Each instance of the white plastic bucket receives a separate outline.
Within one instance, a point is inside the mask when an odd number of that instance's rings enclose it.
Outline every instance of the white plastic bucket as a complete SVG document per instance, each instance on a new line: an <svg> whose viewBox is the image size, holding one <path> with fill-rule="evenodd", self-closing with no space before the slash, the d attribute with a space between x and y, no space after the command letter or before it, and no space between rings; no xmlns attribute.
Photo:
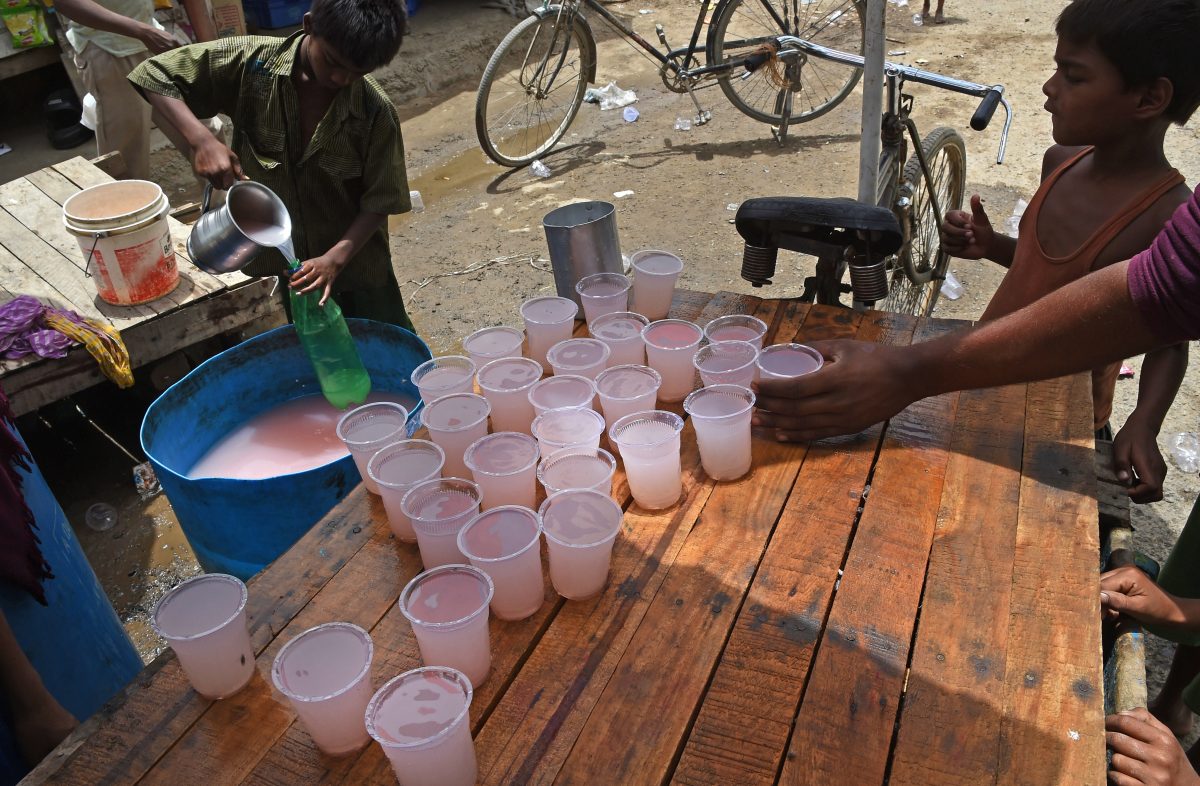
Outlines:
<svg viewBox="0 0 1200 786"><path fill-rule="evenodd" d="M69 198L63 205L64 223L67 230L77 237L88 271L92 276L101 299L114 305L134 305L154 300L171 292L180 281L167 218L169 204L160 187L150 181L128 180L100 184L83 190Z"/></svg>

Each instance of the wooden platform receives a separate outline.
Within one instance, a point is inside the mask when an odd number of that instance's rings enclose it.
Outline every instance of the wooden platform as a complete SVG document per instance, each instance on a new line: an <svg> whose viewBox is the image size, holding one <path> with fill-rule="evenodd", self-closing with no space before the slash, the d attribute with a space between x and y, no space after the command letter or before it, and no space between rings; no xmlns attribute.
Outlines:
<svg viewBox="0 0 1200 786"><path fill-rule="evenodd" d="M75 158L0 186L0 303L24 293L55 307L72 310L85 317L106 321L120 330L132 359L136 377L138 367L202 340L259 321L276 315L282 325L282 295L270 296L275 283L273 279L251 279L239 273L212 276L193 266L185 248L189 228L169 218L181 281L173 292L148 304L126 307L109 305L98 298L95 286L85 271L84 257L74 236L65 231L60 205L80 189L113 179L83 158ZM83 347L75 347L64 360L32 358L0 362L0 381L19 415L105 380L97 365Z"/></svg>
<svg viewBox="0 0 1200 786"><path fill-rule="evenodd" d="M1101 786L1105 781L1097 554L1097 512L1089 379L1081 377L945 396L919 402L886 424L852 437L802 446L755 437L753 472L737 482L713 483L702 471L692 428L683 430L684 496L674 508L652 513L636 507L620 471L613 494L626 511L606 590L594 600L567 603L547 587L545 604L531 619L516 623L491 620L493 672L476 690L471 713L481 784L853 784L1058 784ZM26 783L391 784L395 778L378 745L339 760L321 757L268 675L281 645L315 623L348 619L370 630L375 643L374 685L419 664L415 639L395 603L403 585L421 569L417 549L392 538L380 502L359 487L295 546L250 583L249 615L259 672L243 692L215 703L196 696L169 651L46 760ZM678 293L672 315L701 322L726 313L754 313L772 325L773 341L852 337L895 345L924 340L959 325L729 295Z"/></svg>

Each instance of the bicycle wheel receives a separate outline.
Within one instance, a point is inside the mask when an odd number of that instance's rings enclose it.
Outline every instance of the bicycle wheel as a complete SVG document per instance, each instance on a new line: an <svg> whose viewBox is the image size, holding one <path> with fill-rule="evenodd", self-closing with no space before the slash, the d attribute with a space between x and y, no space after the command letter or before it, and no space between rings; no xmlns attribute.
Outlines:
<svg viewBox="0 0 1200 786"><path fill-rule="evenodd" d="M863 45L863 25L862 0L721 0L714 13L708 48L708 64L715 65L743 60L765 42L781 34L787 34L842 51L861 54ZM720 86L730 102L743 113L757 120L774 125L780 124L787 102L787 91L792 91L789 119L790 124L820 117L841 102L852 90L860 77L861 69L811 57L801 57L775 74L770 63L748 75L740 65L718 79Z"/></svg>
<svg viewBox="0 0 1200 786"><path fill-rule="evenodd" d="M901 193L911 193L910 205L901 215L901 224L907 239L889 276L889 294L880 306L881 310L924 316L930 315L936 302L947 270L949 255L941 246L938 219L931 196L935 195L944 217L946 211L962 209L965 186L965 145L960 135L952 128L942 127L934 130L921 142L931 179L925 179L917 154L911 155L902 173Z"/></svg>
<svg viewBox="0 0 1200 786"><path fill-rule="evenodd" d="M565 133L583 101L595 51L590 31L582 17L563 12L560 25L556 7L547 17L530 16L510 31L494 52L485 70L477 93L475 115L477 135L482 149L493 160L505 166L518 167L529 163L552 149Z"/></svg>

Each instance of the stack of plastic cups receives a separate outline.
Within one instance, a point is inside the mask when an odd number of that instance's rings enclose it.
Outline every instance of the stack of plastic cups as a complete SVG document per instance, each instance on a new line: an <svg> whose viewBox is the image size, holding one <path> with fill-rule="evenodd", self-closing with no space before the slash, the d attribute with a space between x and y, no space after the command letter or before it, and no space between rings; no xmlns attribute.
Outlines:
<svg viewBox="0 0 1200 786"><path fill-rule="evenodd" d="M529 391L541 378L543 370L539 362L526 358L505 358L488 363L479 370L475 379L490 406L490 414L493 431L512 431L528 433L535 413L528 396Z"/></svg>
<svg viewBox="0 0 1200 786"><path fill-rule="evenodd" d="M417 484L440 477L446 456L441 448L433 442L413 439L400 441L384 447L368 463L368 476L378 485L391 530L396 538L404 542L416 542L417 538L410 519L403 513L401 503L405 494Z"/></svg>
<svg viewBox="0 0 1200 786"><path fill-rule="evenodd" d="M579 307L570 299L559 297L537 297L525 301L520 308L524 322L528 343L528 356L545 366L547 350L555 344L571 337Z"/></svg>
<svg viewBox="0 0 1200 786"><path fill-rule="evenodd" d="M463 348L478 368L490 362L502 358L510 358L521 357L524 334L520 329L504 326L497 326L480 329L471 334L463 340Z"/></svg>
<svg viewBox="0 0 1200 786"><path fill-rule="evenodd" d="M665 251L651 250L642 250L634 253L630 258L634 273L633 292L633 310L651 320L659 320L668 317L676 283L683 268L683 262L676 256Z"/></svg>
<svg viewBox="0 0 1200 786"><path fill-rule="evenodd" d="M710 342L727 341L746 341L754 345L756 349L762 349L764 337L768 329L767 324L758 318L747 315L729 315L714 319L707 323L704 329L705 339Z"/></svg>
<svg viewBox="0 0 1200 786"><path fill-rule="evenodd" d="M456 393L441 398L425 407L423 420L431 439L443 449L445 456L443 476L467 477L469 471L463 460L466 449L475 441L488 433L488 418L490 407L486 399L473 393Z"/></svg>
<svg viewBox="0 0 1200 786"><path fill-rule="evenodd" d="M591 379L575 375L565 375L546 378L538 382L529 390L528 398L537 416L551 409L570 407L593 407L596 395L596 385Z"/></svg>
<svg viewBox="0 0 1200 786"><path fill-rule="evenodd" d="M564 447L598 447L605 428L605 419L592 408L570 407L549 410L535 418L532 426L533 436L537 438L540 454L546 456Z"/></svg>
<svg viewBox="0 0 1200 786"><path fill-rule="evenodd" d="M621 507L607 495L591 490L569 490L550 495L539 509L539 517L547 540L551 581L557 593L570 600L583 600L599 594L606 584L610 566L613 544L622 527L623 515Z"/></svg>
<svg viewBox="0 0 1200 786"><path fill-rule="evenodd" d="M627 365L614 367L603 372L596 380L597 391L607 426L611 427L618 420L628 414L656 409L657 403L657 395L662 382L661 374L651 368L639 365Z"/></svg>
<svg viewBox="0 0 1200 786"><path fill-rule="evenodd" d="M701 329L693 323L682 320L668 319L651 323L643 332L649 365L662 376L662 384L658 392L658 400L666 402L682 401L693 389L696 374L693 360L703 337Z"/></svg>
<svg viewBox="0 0 1200 786"><path fill-rule="evenodd" d="M318 748L328 756L342 756L358 750L370 741L365 725L365 711L373 693L370 678L373 644L366 631L359 626L343 622L333 622L310 628L291 640L279 652L272 667L272 679L277 689L285 695Z"/></svg>
<svg viewBox="0 0 1200 786"><path fill-rule="evenodd" d="M477 484L461 478L443 478L426 481L415 486L406 493L401 501L402 511L411 521L417 537L417 542L423 565L427 569L442 565L466 563L466 559L457 548L457 533L479 512L482 495Z"/></svg>
<svg viewBox="0 0 1200 786"><path fill-rule="evenodd" d="M582 277L576 285L576 291L583 306L586 322L590 325L595 319L608 313L628 311L631 280L623 274L603 272Z"/></svg>
<svg viewBox="0 0 1200 786"><path fill-rule="evenodd" d="M180 584L168 592L154 608L151 618L155 632L170 644L191 684L198 694L210 699L221 699L236 693L249 682L255 671L255 654L250 641L245 608L248 598L247 586L234 576L214 573L196 576Z"/></svg>
<svg viewBox="0 0 1200 786"><path fill-rule="evenodd" d="M748 388L754 380L757 369L755 362L758 356L758 350L751 343L744 341L722 341L709 344L699 349L694 358L694 364L699 373L704 386L727 384L738 385Z"/></svg>
<svg viewBox="0 0 1200 786"><path fill-rule="evenodd" d="M481 509L486 510L505 505L517 505L533 507L536 500L536 468L539 456L538 442L530 435L517 432L498 432L478 439L467 449L464 460L482 494Z"/></svg>
<svg viewBox="0 0 1200 786"><path fill-rule="evenodd" d="M589 331L592 337L603 342L609 347L610 351L606 364L610 368L619 365L645 365L645 344L641 334L645 327L649 324L649 320L640 314L631 312L615 312L599 317L589 325Z"/></svg>
<svg viewBox="0 0 1200 786"><path fill-rule="evenodd" d="M475 363L467 356L443 356L434 358L421 364L411 373L411 380L418 389L422 400L427 406L441 397L456 393L469 393L473 391L473 385L476 368Z"/></svg>
<svg viewBox="0 0 1200 786"><path fill-rule="evenodd" d="M490 671L491 661L488 621L489 606L494 594L494 586L488 574L466 563L465 557L462 564L449 564L427 570L414 577L402 591L398 604L401 611L410 622L418 644L423 664L427 666L448 666L464 673L475 688L485 681Z"/></svg>
<svg viewBox="0 0 1200 786"><path fill-rule="evenodd" d="M616 464L615 456L601 448L579 447L566 447L555 451L540 462L537 472L538 479L548 495L571 489L589 489L611 496Z"/></svg>
<svg viewBox="0 0 1200 786"><path fill-rule="evenodd" d="M469 710L473 695L470 680L458 670L441 667L426 667L403 673L389 681L372 698L365 713L365 724L369 734L381 746L402 786L474 786L477 778L477 763L470 729Z"/></svg>
<svg viewBox="0 0 1200 786"><path fill-rule="evenodd" d="M756 364L761 379L792 379L812 373L820 369L823 364L823 357L817 350L802 344L791 343L789 344L777 344L766 347L759 354Z"/></svg>
<svg viewBox="0 0 1200 786"><path fill-rule="evenodd" d="M714 385L697 390L688 396L683 405L695 430L703 468L710 478L720 481L738 479L750 471L752 460L751 437L751 421L755 400L754 394L746 388L738 385Z"/></svg>
<svg viewBox="0 0 1200 786"><path fill-rule="evenodd" d="M606 368L610 352L608 345L596 339L584 338L573 338L555 344L547 353L547 359L553 370L554 375L575 375L594 380L597 375Z"/></svg>
<svg viewBox="0 0 1200 786"><path fill-rule="evenodd" d="M408 412L403 406L390 402L377 402L363 405L351 410L341 417L336 427L336 434L346 446L354 460L364 484L369 492L379 495L381 490L368 473L368 462L383 446L404 438L406 434Z"/></svg>
<svg viewBox="0 0 1200 786"><path fill-rule="evenodd" d="M544 601L544 590L540 551L540 522L533 510L522 506L501 506L479 514L458 535L459 548L475 567L489 575L495 587L490 609L497 618L510 621L525 619L538 611Z"/></svg>
<svg viewBox="0 0 1200 786"><path fill-rule="evenodd" d="M609 430L610 438L620 451L631 493L638 505L649 511L670 507L678 501L682 492L682 480L680 456L680 434L684 421L674 413L658 410L631 414L620 419Z"/></svg>

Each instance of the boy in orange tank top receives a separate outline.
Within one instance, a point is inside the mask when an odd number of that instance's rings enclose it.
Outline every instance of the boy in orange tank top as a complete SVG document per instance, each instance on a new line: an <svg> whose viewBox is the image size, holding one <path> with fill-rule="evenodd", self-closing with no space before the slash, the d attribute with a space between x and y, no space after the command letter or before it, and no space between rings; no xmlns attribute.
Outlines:
<svg viewBox="0 0 1200 786"><path fill-rule="evenodd" d="M995 232L977 194L971 198L971 211L948 211L942 229L944 247L954 256L969 259L988 258L1009 269L981 319L999 318L1097 269L1131 257L1145 249L1190 191L1164 154L1164 137L1170 123L1184 124L1200 102L1200 69L1196 54L1200 0L1072 0L1057 21L1056 71L1043 86L1052 120L1054 144L1044 154L1041 185L1023 215L1018 239ZM1166 469L1156 438L1188 364L1186 343L1147 354L1143 365L1137 407L1115 439L1117 469L1130 484L1128 493L1136 503L1160 500ZM1099 434L1107 429L1119 363L1093 371L1094 420Z"/></svg>

